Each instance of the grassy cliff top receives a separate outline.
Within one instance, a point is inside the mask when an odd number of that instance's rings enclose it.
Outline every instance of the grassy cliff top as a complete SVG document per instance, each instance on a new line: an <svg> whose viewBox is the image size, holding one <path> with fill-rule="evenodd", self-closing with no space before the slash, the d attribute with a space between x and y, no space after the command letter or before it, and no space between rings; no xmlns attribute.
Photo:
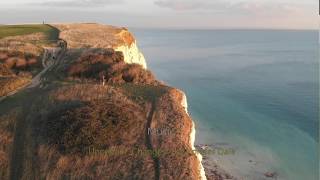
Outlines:
<svg viewBox="0 0 320 180"><path fill-rule="evenodd" d="M73 48L91 47L92 48L114 48L125 45L129 46L136 41L135 40L132 34L125 28L121 27L117 27L109 25L105 25L92 23L75 23L71 24L51 24L55 27L60 30L60 38L61 38L68 42L68 47Z"/></svg>
<svg viewBox="0 0 320 180"><path fill-rule="evenodd" d="M199 179L199 163L190 146L191 139L190 135L193 127L192 121L181 104L183 95L178 89L172 88L157 80L150 70L144 69L140 64L126 64L123 53L114 50L114 46L129 45L135 41L133 36L125 28L95 24L62 24L52 25L53 29L58 28L59 37L68 43L68 48L57 49L58 53L57 58L52 58L53 50L47 48L38 62L45 70L41 70L41 76L35 85L21 90L0 102L0 179L115 179L139 179L143 180L156 179ZM0 52L0 64L3 63L3 85L11 90L13 82L20 85L20 81L15 80L10 76L17 68L21 68L21 59L25 59L27 64L37 57L11 53L17 49L13 43L6 46L14 50ZM39 25L41 28L27 28L23 25L12 28L1 41L9 41L16 42L21 37L25 38L38 33L49 34L51 26ZM168 134L149 133L151 129L154 133L164 129ZM25 53L31 51L24 48ZM23 71L29 70L24 66ZM45 32L42 28L49 28ZM81 48L84 43L86 48Z"/></svg>
<svg viewBox="0 0 320 180"><path fill-rule="evenodd" d="M32 34L37 33L43 33L47 39L52 40L58 39L59 35L59 31L55 28L45 24L31 24L29 25L1 25L0 28L0 39L5 38L11 36L19 36Z"/></svg>

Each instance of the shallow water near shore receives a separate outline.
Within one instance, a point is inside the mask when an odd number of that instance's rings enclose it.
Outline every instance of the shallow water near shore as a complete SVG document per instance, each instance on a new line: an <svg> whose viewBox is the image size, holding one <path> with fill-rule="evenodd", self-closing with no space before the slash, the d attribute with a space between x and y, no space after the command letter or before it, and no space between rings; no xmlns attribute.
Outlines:
<svg viewBox="0 0 320 180"><path fill-rule="evenodd" d="M312 180L319 180L319 171L318 158L319 124L318 108L319 92L318 32L314 31L239 30L153 30L131 29L134 33L140 48L146 58L148 67L156 74L157 78L183 90L187 95L190 114L196 124L196 144L207 144L226 143L235 149L235 155L211 155L212 159L230 173L243 179L263 179L266 172L277 172L278 179L299 180L303 179Z"/></svg>

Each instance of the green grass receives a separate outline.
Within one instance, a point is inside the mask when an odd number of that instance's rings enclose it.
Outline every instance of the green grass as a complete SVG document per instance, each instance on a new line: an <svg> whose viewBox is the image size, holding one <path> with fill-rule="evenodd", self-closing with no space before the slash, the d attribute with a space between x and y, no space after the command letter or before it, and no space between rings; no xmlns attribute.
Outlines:
<svg viewBox="0 0 320 180"><path fill-rule="evenodd" d="M43 24L36 24L32 25L1 25L0 28L0 39L3 38L10 36L26 35L36 33L44 33L47 39L45 40L57 40L59 36L59 30L49 25Z"/></svg>

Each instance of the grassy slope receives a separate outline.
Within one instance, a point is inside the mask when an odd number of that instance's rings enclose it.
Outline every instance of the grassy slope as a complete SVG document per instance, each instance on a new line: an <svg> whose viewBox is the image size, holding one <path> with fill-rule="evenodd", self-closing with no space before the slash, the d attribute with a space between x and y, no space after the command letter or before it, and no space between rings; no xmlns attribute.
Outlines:
<svg viewBox="0 0 320 180"><path fill-rule="evenodd" d="M41 24L36 24L32 25L1 25L0 28L0 42L2 38L19 36L28 35L36 33L43 33L45 38L45 39L41 40L41 42L31 42L31 44L40 48L44 45L48 45L50 43L54 44L56 42L53 42L59 39L59 30L49 25ZM27 83L30 79L29 80L25 78L17 76L14 78L10 78L6 77L0 78L0 85L4 85L2 86L6 88L1 88L0 91L0 97L3 96L17 88L22 86ZM27 69L23 69L21 70L33 72L33 70L36 70L36 72L41 70L41 64L40 67L38 62L36 65L31 66ZM22 50L18 51L20 52L15 52L16 56L22 59L24 55L28 53L28 51L26 52ZM3 61L0 61L0 65L5 62L5 60L1 60ZM16 73L19 72L19 69L15 69ZM6 54L6 52L2 52L2 54ZM25 56L24 58L27 64L26 58ZM0 71L0 76L2 75Z"/></svg>
<svg viewBox="0 0 320 180"><path fill-rule="evenodd" d="M65 67L72 58L67 55L61 62L61 67L57 66L51 71L45 74L47 87L30 89L20 92L0 103L0 179L8 179L9 175L13 179L35 179L34 177L58 179L103 179L151 179L166 179L163 177L171 177L175 179L190 179L196 175L189 169L193 164L196 170L196 165L189 162L195 162L195 157L183 154L181 158L175 155L175 150L185 149L185 145L188 140L188 131L182 131L177 124L187 124L186 130L190 130L190 122L186 120L184 110L180 106L180 101L172 101L168 93L171 88L164 85L154 85L141 83L135 84L131 83L115 84L111 83L104 87L100 85L98 78L87 83L66 78ZM73 147L85 150L91 145L98 149L105 146L110 147L135 147L152 149L150 139L156 148L169 149L173 151L161 159L161 163L150 155L140 156L133 154L106 157L101 154L95 155L88 153L79 154L59 150L59 143L50 141L57 139L55 135L64 139L79 139L77 146L73 144L74 140L60 143L67 146L69 151ZM154 128L169 127L180 131L165 139L158 137L151 137L147 140L147 127L151 127L152 123ZM128 65L111 69L124 75L130 75L134 78L153 78L148 76L132 66L130 71L126 69ZM34 27L32 31L24 26L14 26L17 28L16 35L20 33L49 32L40 30ZM112 53L102 60L108 61L116 59L117 55ZM80 125L81 133L74 131L73 125ZM80 103L81 107L72 107L73 103ZM0 38L5 32L1 30L3 26L0 27ZM65 122L78 123L66 126ZM73 121L67 121L62 117L67 117ZM159 100L159 105L151 107ZM33 25L43 27L48 25ZM67 133L57 133L61 130ZM185 140L180 138L181 133ZM104 127L98 123L103 122ZM15 28L11 28L13 34ZM49 39L54 36L48 35ZM91 61L96 61L99 57ZM161 143L167 141L171 143Z"/></svg>
<svg viewBox="0 0 320 180"><path fill-rule="evenodd" d="M6 25L0 26L0 39L3 38L10 36L26 35L34 33L44 33L46 36L48 40L54 40L58 39L59 33L59 31L55 28L51 26L43 24L36 24L32 25Z"/></svg>

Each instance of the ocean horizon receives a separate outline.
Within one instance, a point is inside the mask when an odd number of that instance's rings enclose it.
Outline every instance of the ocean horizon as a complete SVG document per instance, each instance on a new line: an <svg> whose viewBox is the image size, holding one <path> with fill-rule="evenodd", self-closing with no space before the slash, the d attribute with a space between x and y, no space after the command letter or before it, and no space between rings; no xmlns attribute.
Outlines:
<svg viewBox="0 0 320 180"><path fill-rule="evenodd" d="M278 175L278 179L299 180L303 179L314 180L319 180L319 113L319 55L318 32L311 30L180 30L132 29L138 42L140 48L146 58L148 68L154 72L158 79L183 90L186 94L188 101L190 115L196 124L196 144L226 144L235 149L235 154L224 156L212 156L213 160L220 166L234 176L247 179L263 179L263 174L267 172L274 172Z"/></svg>

